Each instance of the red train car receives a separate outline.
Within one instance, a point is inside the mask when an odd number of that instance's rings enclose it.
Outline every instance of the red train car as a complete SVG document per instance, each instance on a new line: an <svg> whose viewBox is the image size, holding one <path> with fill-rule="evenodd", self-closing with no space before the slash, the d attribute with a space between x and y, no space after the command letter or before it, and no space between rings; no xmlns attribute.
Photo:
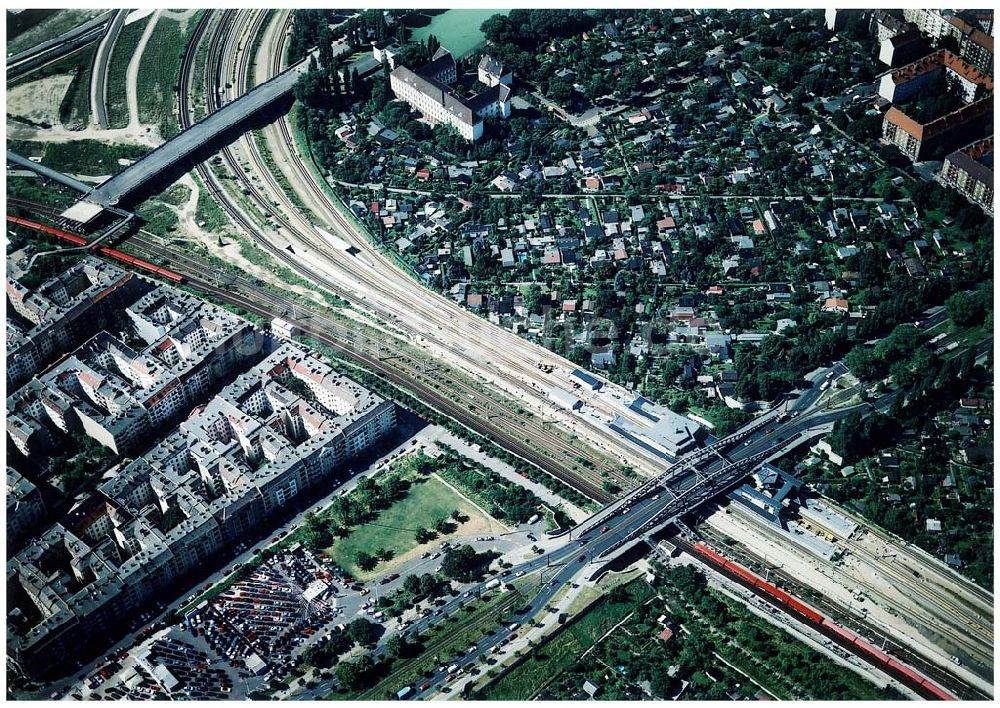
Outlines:
<svg viewBox="0 0 1000 708"><path fill-rule="evenodd" d="M763 582L759 582L758 586L772 597L789 606L792 598L788 593L769 583Z"/></svg>
<svg viewBox="0 0 1000 708"><path fill-rule="evenodd" d="M700 541L694 545L694 551L711 562L764 593L817 626L821 626L843 644L873 663L887 669L891 670L913 687L941 700L955 700L954 696L921 675L914 670L889 656L852 632L836 624L815 610L788 593L767 582L749 570L725 558Z"/></svg>
<svg viewBox="0 0 1000 708"><path fill-rule="evenodd" d="M163 268L145 260L132 256L121 251L102 246L92 249L97 253L158 275L173 282L183 282L183 276L168 269ZM60 229L10 215L6 215L8 222L51 235L78 246L86 246L88 242L84 238Z"/></svg>
<svg viewBox="0 0 1000 708"><path fill-rule="evenodd" d="M935 699L953 701L958 699L955 696L928 680L925 680L922 685L923 689L933 696Z"/></svg>
<svg viewBox="0 0 1000 708"><path fill-rule="evenodd" d="M795 598L790 596L787 603L789 606L800 614L816 624L822 624L825 618L817 611Z"/></svg>
<svg viewBox="0 0 1000 708"><path fill-rule="evenodd" d="M108 257L151 272L174 282L183 282L183 276L174 272L156 265L150 262L130 255L118 250L105 247L99 247L95 251Z"/></svg>
<svg viewBox="0 0 1000 708"><path fill-rule="evenodd" d="M893 659L889 659L887 666L890 668L909 679L918 685L922 685L926 682L925 678L909 667Z"/></svg>
<svg viewBox="0 0 1000 708"><path fill-rule="evenodd" d="M893 660L889 656L863 639L858 638L855 643L856 646L879 663L883 665L887 665Z"/></svg>
<svg viewBox="0 0 1000 708"><path fill-rule="evenodd" d="M822 625L826 630L840 639L845 643L852 644L857 640L857 635L850 631L833 623L828 619L824 619Z"/></svg>
<svg viewBox="0 0 1000 708"><path fill-rule="evenodd" d="M727 564L728 560L710 548L705 544L700 541L694 545L695 551L713 561L721 567L723 567Z"/></svg>
<svg viewBox="0 0 1000 708"><path fill-rule="evenodd" d="M77 246L83 246L87 245L87 241L81 237L57 228L49 226L11 215L6 215L7 221L27 228L54 236Z"/></svg>

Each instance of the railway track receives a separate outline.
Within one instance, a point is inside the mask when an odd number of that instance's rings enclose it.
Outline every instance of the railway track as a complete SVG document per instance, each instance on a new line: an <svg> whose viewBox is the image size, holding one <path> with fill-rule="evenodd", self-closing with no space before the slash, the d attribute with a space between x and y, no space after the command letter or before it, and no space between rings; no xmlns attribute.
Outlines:
<svg viewBox="0 0 1000 708"><path fill-rule="evenodd" d="M418 337L427 333L425 323L437 321L439 326L444 322L445 335L437 335L436 343L466 362L470 359L463 347L448 344L449 339L496 340L496 345L489 350L489 377L501 381L509 391L523 391L527 382L534 389L533 396L544 398L554 381L525 363L531 356L511 350L500 335L514 336L465 312L448 320L440 319L442 308L461 309L449 301L439 302L440 296L428 289L425 297L413 299L411 278L368 241L344 215L346 208L337 198L324 190L307 165L308 159L299 155L287 118L281 116L273 125L264 129L263 133L277 132L276 147L282 151L274 161L293 171L285 175L297 184L297 195L309 203L305 214L287 199L285 192L275 180L272 170L261 164L257 137L246 140L250 158L276 200L281 202L285 211L306 222L305 230L311 235L316 225L312 218L326 218L324 226L338 230L363 253L364 257L347 265L351 279L373 292L398 294L400 302L407 302L407 308L394 308L394 303L381 302L381 307L389 309L395 315L394 324L405 329L408 337ZM280 73L291 14L286 14L274 34L277 38L267 69L256 77L260 82ZM613 448L622 446L621 440L599 427L589 426L588 439L602 440ZM318 247L313 237L308 248L323 254L324 259L344 265L343 254L332 252L322 240ZM618 472L617 465L605 465L604 473L623 488L631 487L631 478ZM642 451L629 449L628 454L642 460L641 465L662 466L662 460ZM406 325L404 321L412 312L421 315L420 323ZM238 72L232 82L243 83L245 74ZM376 272L368 273L363 264L375 269L375 263L382 263ZM541 358L552 357L551 352L539 348ZM464 329L457 333L453 327L460 320ZM591 403L598 407L605 404L598 398ZM617 409L609 414L623 414Z"/></svg>
<svg viewBox="0 0 1000 708"><path fill-rule="evenodd" d="M942 633L958 646L970 657L980 657L992 647L993 628L984 623L980 615L968 607L960 608L951 595L934 591L900 569L895 562L879 557L856 542L842 537L836 531L811 518L809 524L836 536L838 543L863 562L882 573L898 587L903 589L913 602L917 596L924 600L910 615L920 618L926 626ZM856 579L857 584L873 599L881 599L885 606L892 606L892 601L872 582ZM931 611L927 607L940 608L947 616ZM950 630L943 629L947 625ZM970 635L978 639L973 640Z"/></svg>
<svg viewBox="0 0 1000 708"><path fill-rule="evenodd" d="M541 451L552 450L563 455L572 455L567 459L577 459L581 453L574 445L539 425L524 424L521 432L532 445L539 449L529 458L544 470L591 498L603 503L611 500L611 495L604 491L598 480L588 480L582 470L560 465L563 469L556 468L550 458L543 458ZM307 267L260 233L260 229L216 182L206 166L202 165L198 170L210 193L240 226L255 237L256 242L269 253L333 292L341 294L340 289L321 274ZM231 150L225 149L222 154L223 160L235 176L244 193L261 212L291 233L298 233L287 219L275 213L274 206L264 198L237 162ZM231 25L239 25L235 11L224 11L211 36L208 55L216 58L215 66L205 66L210 90L214 81L223 79L219 65L224 54L224 47L233 41L226 32ZM487 400L485 411L491 418L500 415L515 420L520 417L512 407L502 408L494 399L486 397L476 388L452 379L439 380L459 390L465 400L475 404ZM185 89L190 86L193 59L195 52L194 45L189 45L182 67L181 114L182 127L190 125L190 110ZM206 94L209 111L214 110L218 105L214 89ZM316 242L312 235L303 235L304 239L320 252L325 246ZM382 374L395 362L390 360L375 369ZM258 29L263 17L262 12L251 25L251 29ZM265 175L270 172L259 162L257 166ZM609 467L598 472L609 474L617 469ZM491 426L490 434L497 435L497 426ZM241 63L245 70L249 60L245 59ZM504 435L501 440L511 440L511 435ZM272 188L281 193L280 187L272 184Z"/></svg>
<svg viewBox="0 0 1000 708"><path fill-rule="evenodd" d="M874 627L859 619L853 611L817 592L812 588L802 584L798 578L779 568L774 568L763 559L752 553L743 545L702 523L698 528L699 533L718 548L725 548L727 554L737 562L762 575L767 573L771 579L778 578L782 581L782 587L807 600L819 610L830 617L839 624L900 659L944 687L954 692L959 698L969 700L991 700L992 696L962 681L955 676L913 649L910 645L893 638L882 629Z"/></svg>

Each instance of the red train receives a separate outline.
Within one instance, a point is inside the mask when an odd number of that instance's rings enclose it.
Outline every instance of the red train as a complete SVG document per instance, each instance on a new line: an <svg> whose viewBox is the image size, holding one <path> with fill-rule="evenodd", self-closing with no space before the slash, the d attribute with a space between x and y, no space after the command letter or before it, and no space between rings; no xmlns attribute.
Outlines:
<svg viewBox="0 0 1000 708"><path fill-rule="evenodd" d="M63 230L48 226L11 215L7 215L7 221L22 226L51 235L78 246L84 246L88 243L84 238L70 233Z"/></svg>
<svg viewBox="0 0 1000 708"><path fill-rule="evenodd" d="M934 698L942 700L957 700L954 696L932 682L911 668L884 653L854 633L838 625L809 606L768 582L742 566L733 562L710 548L702 542L697 542L694 547L695 551L719 569L735 577L748 586L780 603L815 626L825 634L871 663L875 664L902 679L914 688L921 689Z"/></svg>
<svg viewBox="0 0 1000 708"><path fill-rule="evenodd" d="M179 283L184 281L183 276L175 272L145 260L132 256L121 251L103 246L91 247L94 252L137 268L151 272L170 281ZM8 222L51 235L77 246L86 246L88 242L84 238L66 231L11 215L6 216Z"/></svg>

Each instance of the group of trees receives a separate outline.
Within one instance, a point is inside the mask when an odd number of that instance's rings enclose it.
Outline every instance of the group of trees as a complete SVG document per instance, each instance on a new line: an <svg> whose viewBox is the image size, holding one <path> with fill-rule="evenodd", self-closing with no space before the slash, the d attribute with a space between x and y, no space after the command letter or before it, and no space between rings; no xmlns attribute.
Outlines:
<svg viewBox="0 0 1000 708"><path fill-rule="evenodd" d="M463 582L470 582L477 578L482 576L489 564L498 554L490 552L477 553L470 545L465 545L458 548L452 549L447 552L442 562L441 572L448 577Z"/></svg>
<svg viewBox="0 0 1000 708"><path fill-rule="evenodd" d="M410 486L409 482L401 477L400 473L394 471L384 476L377 482L370 477L364 476L359 477L355 488L350 494L335 498L328 509L321 516L309 511L305 516L301 532L304 545L315 550L326 548L332 544L334 537L347 535L352 527L371 519L380 511L387 508L407 494Z"/></svg>
<svg viewBox="0 0 1000 708"><path fill-rule="evenodd" d="M308 70L299 77L293 88L295 99L308 109L321 109L328 112L338 113L351 103L364 100L369 96L369 84L360 79L356 68L350 69L328 54L327 63L318 63L312 58Z"/></svg>
<svg viewBox="0 0 1000 708"><path fill-rule="evenodd" d="M532 492L517 484L510 482L500 475L479 465L471 466L452 450L448 450L443 460L439 459L437 473L446 480L456 485L482 505L495 518L508 520L515 524L521 524L528 520L539 509L540 501Z"/></svg>
<svg viewBox="0 0 1000 708"><path fill-rule="evenodd" d="M376 548L370 553L366 551L358 551L355 558L356 565L363 571L367 572L372 570L381 562L387 562L392 559L395 555L394 551L383 548Z"/></svg>
<svg viewBox="0 0 1000 708"><path fill-rule="evenodd" d="M68 495L72 496L88 488L100 479L103 473L116 459L114 453L93 438L81 432L74 432L63 436L64 443L56 448L59 452L49 459L47 467L58 476L63 488Z"/></svg>
<svg viewBox="0 0 1000 708"><path fill-rule="evenodd" d="M340 656L356 646L363 647L372 647L378 639L379 633L379 627L361 616L350 622L344 630L334 628L327 638L306 648L302 655L302 661L311 666L322 669L331 667Z"/></svg>
<svg viewBox="0 0 1000 708"><path fill-rule="evenodd" d="M854 413L836 423L832 432L826 439L835 452L843 457L845 464L850 464L884 446L886 442L895 438L900 431L898 422L887 416L875 413L863 417L860 413Z"/></svg>

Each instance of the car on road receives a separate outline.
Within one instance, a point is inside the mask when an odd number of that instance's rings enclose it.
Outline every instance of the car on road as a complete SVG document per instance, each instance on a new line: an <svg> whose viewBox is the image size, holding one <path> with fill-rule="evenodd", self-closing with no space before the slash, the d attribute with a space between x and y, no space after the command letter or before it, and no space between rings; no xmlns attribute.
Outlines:
<svg viewBox="0 0 1000 708"><path fill-rule="evenodd" d="M585 561L586 557L585 555L580 555L576 561L581 563Z"/></svg>
<svg viewBox="0 0 1000 708"><path fill-rule="evenodd" d="M610 528L607 524L600 529L600 533L603 534L610 530Z"/></svg>

